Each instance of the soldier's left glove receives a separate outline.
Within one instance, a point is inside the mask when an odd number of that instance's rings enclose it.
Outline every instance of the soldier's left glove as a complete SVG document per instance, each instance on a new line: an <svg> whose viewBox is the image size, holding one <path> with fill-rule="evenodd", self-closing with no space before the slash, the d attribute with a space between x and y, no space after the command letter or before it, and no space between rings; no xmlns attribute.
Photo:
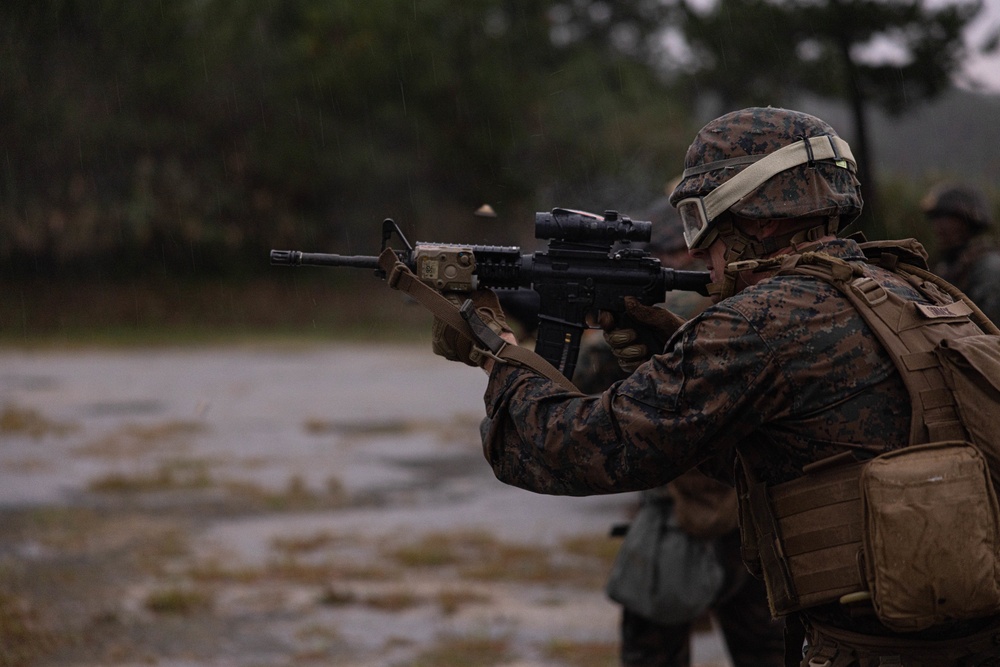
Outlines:
<svg viewBox="0 0 1000 667"><path fill-rule="evenodd" d="M432 349L434 353L452 361L460 361L471 366L482 366L489 354L476 342L467 338L439 318L435 318L432 327ZM512 329L508 326L496 294L491 290L482 289L469 293L450 292L443 295L458 306L462 305L466 299L471 299L476 312L487 326L499 335L504 333L513 334Z"/></svg>
<svg viewBox="0 0 1000 667"><path fill-rule="evenodd" d="M645 305L633 297L625 297L625 312L617 321L612 313L603 310L599 316L598 323L604 330L604 337L623 370L631 372L654 355L662 351L666 343L686 320L666 309Z"/></svg>

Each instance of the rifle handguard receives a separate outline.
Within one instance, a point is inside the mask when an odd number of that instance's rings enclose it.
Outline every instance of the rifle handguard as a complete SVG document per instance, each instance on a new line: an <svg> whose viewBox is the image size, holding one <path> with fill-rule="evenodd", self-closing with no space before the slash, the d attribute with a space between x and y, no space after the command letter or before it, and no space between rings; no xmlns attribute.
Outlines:
<svg viewBox="0 0 1000 667"><path fill-rule="evenodd" d="M402 262L391 248L386 248L379 257L379 266L392 281L388 285L409 295L447 324L455 328L462 335L474 340L479 340L473 331L470 322L451 301L418 279L414 273ZM492 352L492 348L487 347L499 362L506 363L513 362L529 368L556 383L565 390L579 393L579 389L555 367L535 352L517 345L508 345L475 313L479 323L502 343L497 352Z"/></svg>

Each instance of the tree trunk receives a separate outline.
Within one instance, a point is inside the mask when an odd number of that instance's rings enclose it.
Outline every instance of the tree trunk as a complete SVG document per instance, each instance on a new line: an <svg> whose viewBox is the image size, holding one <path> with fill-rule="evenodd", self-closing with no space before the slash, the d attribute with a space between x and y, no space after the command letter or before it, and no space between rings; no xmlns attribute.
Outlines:
<svg viewBox="0 0 1000 667"><path fill-rule="evenodd" d="M870 240L883 239L887 236L884 223L878 213L877 179L874 171L872 155L868 134L867 102L857 69L850 52L850 42L846 35L841 35L838 44L843 62L855 135L852 148L857 164L859 181L864 202L863 212L854 225L856 229L860 228Z"/></svg>

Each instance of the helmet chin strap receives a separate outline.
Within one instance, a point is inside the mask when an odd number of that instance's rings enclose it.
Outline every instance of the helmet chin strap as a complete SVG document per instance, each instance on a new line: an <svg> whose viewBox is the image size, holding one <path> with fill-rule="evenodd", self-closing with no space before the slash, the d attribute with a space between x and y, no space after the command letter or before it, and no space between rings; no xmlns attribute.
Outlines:
<svg viewBox="0 0 1000 667"><path fill-rule="evenodd" d="M706 287L710 296L717 297L720 301L736 294L743 287L738 288L738 281L742 272L748 269L744 260L764 259L785 248L792 248L799 244L813 242L825 236L835 234L839 225L839 216L831 216L825 223L793 232L759 239L748 234L739 227L731 216L727 216L725 220L720 220L712 232L713 238L708 239L709 244L717 237L721 239L726 247L725 260L726 264L721 281L711 283Z"/></svg>

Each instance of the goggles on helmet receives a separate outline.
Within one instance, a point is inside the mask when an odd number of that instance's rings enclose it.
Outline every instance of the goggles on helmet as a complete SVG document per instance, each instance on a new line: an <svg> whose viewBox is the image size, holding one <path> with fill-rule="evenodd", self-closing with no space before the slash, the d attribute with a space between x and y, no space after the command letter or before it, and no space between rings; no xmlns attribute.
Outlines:
<svg viewBox="0 0 1000 667"><path fill-rule="evenodd" d="M745 156L722 160L686 169L683 174L684 178L715 170L749 164L751 165L704 196L689 197L677 202L676 207L683 226L685 242L690 250L703 249L711 242L710 225L717 217L774 176L781 172L796 166L821 160L832 160L836 166L856 171L856 164L849 145L839 137L831 135L822 135L802 139L769 154Z"/></svg>

